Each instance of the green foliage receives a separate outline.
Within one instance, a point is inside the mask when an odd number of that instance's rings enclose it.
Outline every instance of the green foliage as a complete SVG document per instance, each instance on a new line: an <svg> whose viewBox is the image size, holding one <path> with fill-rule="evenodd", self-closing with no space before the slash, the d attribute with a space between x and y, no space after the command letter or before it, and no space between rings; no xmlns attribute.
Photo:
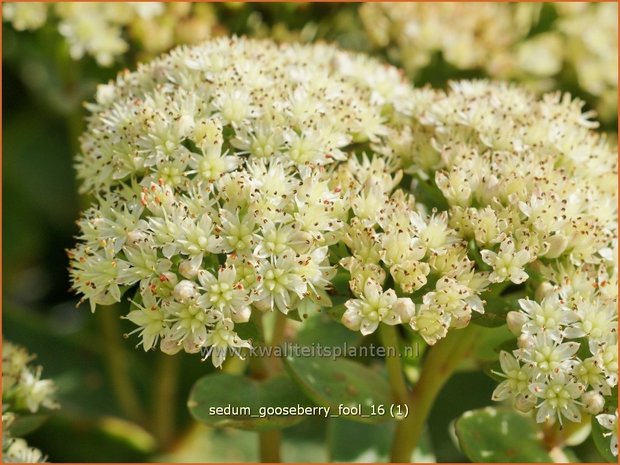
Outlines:
<svg viewBox="0 0 620 465"><path fill-rule="evenodd" d="M328 358L308 357L288 357L285 363L291 375L307 395L311 399L318 405L328 407L337 413L340 406L358 408L360 413L347 417L352 420L367 423L374 423L384 421L389 417L389 412L392 401L391 389L385 377L368 367L351 360L342 359L332 360Z"/></svg>
<svg viewBox="0 0 620 465"><path fill-rule="evenodd" d="M305 417L299 415L263 416L261 409L276 407L311 406L310 402L287 374L280 374L264 381L258 381L242 376L223 373L215 373L199 379L194 386L189 397L188 406L193 416L198 420L208 425L219 427L227 426L241 429L256 430L263 430L279 429L290 426L300 421Z"/></svg>
<svg viewBox="0 0 620 465"><path fill-rule="evenodd" d="M328 432L328 443L331 461L342 462L380 462L389 461L389 454L394 431L394 423L384 424L366 424L333 417L330 421Z"/></svg>
<svg viewBox="0 0 620 465"><path fill-rule="evenodd" d="M155 354L134 349L135 341L124 341L121 335L134 327L119 320L119 354L129 371L128 377L149 417L141 424L128 419L114 392L106 359L109 343L103 335L99 315L92 317L86 307L74 310L77 300L69 290L64 249L72 245L79 205L86 206L90 200L77 197L72 164L85 116L82 101L91 101L97 84L108 81L124 68L134 69L137 56L134 49L108 70L98 67L90 56L78 61L70 59L65 39L52 26L33 32L15 32L6 22L3 29L3 85L6 90L3 102L4 234L3 330L6 337L28 345L38 356L37 361L58 384L61 409L52 413L42 427L33 433L47 415L31 415L19 419L11 426L16 435L28 434L28 441L48 454L50 461L64 462L101 461L258 461L256 434L222 426L255 430L283 428L283 458L296 461L387 461L395 423L384 416L322 419L317 417L243 418L208 415L208 408L229 405L258 407L318 404L336 409L341 405L361 404L364 414L372 414L370 406L390 405L393 399L384 374L353 360L322 358L287 359L287 372L265 383L225 373L210 374L209 364L201 364L198 358L179 354L176 393L167 408L174 412L175 451L164 456L149 431L151 410L156 403L157 361ZM474 323L485 327L473 361L466 367L475 371L457 373L446 383L430 415L427 433L413 459L424 461L462 461L466 458L456 449L449 433L452 422L467 409L476 409L455 421L458 443L471 461L551 461L535 435L539 428L530 419L503 409L477 409L490 404L490 394L495 384L480 371L481 367L500 369L496 362L499 349L512 350L516 343L504 324L507 311L518 309L517 296L508 297L486 294L486 314L473 316ZM283 40L329 40L354 50L372 51L357 17L358 4L256 4L219 4L215 8L223 29L237 34L274 35L275 28L288 29ZM350 294L348 272L340 269L334 281L333 307L324 312L290 313L300 323L295 342L304 345L351 346L375 341L343 327L339 322ZM417 77L417 85L445 86L449 79L481 77L481 70L461 71L436 56ZM609 436L593 417L591 439L576 448L578 460L597 461L594 444L605 461L616 462L609 449ZM445 209L445 200L433 182L420 181L418 202ZM264 343L260 328L253 321L235 326L240 337ZM541 20L531 35L543 32L554 19L552 6L544 6ZM403 359L413 382L417 379L422 358L418 356ZM574 80L560 83L559 88L590 100ZM332 264L346 254L342 243L329 247ZM406 326L407 335L424 350L426 344ZM604 123L602 129L615 131L616 121ZM610 410L614 408L616 392L607 399ZM510 434L502 434L502 421L507 423ZM185 403L190 391L191 417Z"/></svg>
<svg viewBox="0 0 620 465"><path fill-rule="evenodd" d="M498 327L506 324L506 315L511 311L519 309L518 300L524 296L520 295L497 296L490 293L485 293L480 297L486 302L484 314L476 313L472 314L472 322L481 326L490 327Z"/></svg>
<svg viewBox="0 0 620 465"><path fill-rule="evenodd" d="M470 460L474 462L551 462L552 460L540 440L541 434L539 428L532 419L519 414L513 411L495 408L484 408L484 409L469 411L462 415L455 423L456 434L461 448Z"/></svg>
<svg viewBox="0 0 620 465"><path fill-rule="evenodd" d="M300 345L304 345L321 344L322 346L339 347L345 344L352 346L356 345L361 338L359 333L348 329L330 317L328 313L324 312L318 312L311 315L307 318L297 334L296 343Z"/></svg>
<svg viewBox="0 0 620 465"><path fill-rule="evenodd" d="M11 425L11 434L15 437L20 437L25 435L39 428L48 419L48 415L42 414L36 413L38 414L26 415L21 415L15 419Z"/></svg>

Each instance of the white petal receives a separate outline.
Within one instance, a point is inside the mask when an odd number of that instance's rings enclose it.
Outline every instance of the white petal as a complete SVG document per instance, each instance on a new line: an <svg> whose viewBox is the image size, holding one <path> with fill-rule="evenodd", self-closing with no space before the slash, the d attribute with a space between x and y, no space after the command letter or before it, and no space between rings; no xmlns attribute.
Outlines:
<svg viewBox="0 0 620 465"><path fill-rule="evenodd" d="M600 425L604 427L605 429L610 430L614 430L615 428L616 419L615 415L606 414L603 414L596 416L596 418Z"/></svg>
<svg viewBox="0 0 620 465"><path fill-rule="evenodd" d="M382 289L380 285L373 279L369 278L366 282L364 289L364 294L366 298L370 301L376 301L382 293Z"/></svg>
<svg viewBox="0 0 620 465"><path fill-rule="evenodd" d="M529 385L529 389L532 393L538 397L544 398L544 394L546 390L547 386L543 383L537 382L536 383L532 383Z"/></svg>
<svg viewBox="0 0 620 465"><path fill-rule="evenodd" d="M536 302L532 300L528 299L519 299L519 304L521 308L522 309L527 313L530 315L540 309L540 305Z"/></svg>
<svg viewBox="0 0 620 465"><path fill-rule="evenodd" d="M503 381L496 387L492 394L492 400L497 401L501 401L506 399L511 396L512 392L508 381Z"/></svg>
<svg viewBox="0 0 620 465"><path fill-rule="evenodd" d="M554 409L550 408L546 402L543 402L540 406L537 413L536 417L536 421L539 423L543 423L548 419L552 417L554 413Z"/></svg>
<svg viewBox="0 0 620 465"><path fill-rule="evenodd" d="M489 250L482 250L480 253L483 260L486 264L490 266L494 266L496 262L497 258L497 254Z"/></svg>
<svg viewBox="0 0 620 465"><path fill-rule="evenodd" d="M378 326L378 322L376 321L372 321L365 319L364 319L360 327L360 330L361 334L365 336L371 334L376 330Z"/></svg>
<svg viewBox="0 0 620 465"><path fill-rule="evenodd" d="M573 339L579 338L585 336L585 332L579 327L566 327L563 331L564 338Z"/></svg>
<svg viewBox="0 0 620 465"><path fill-rule="evenodd" d="M568 419L573 422L579 423L581 420L581 413L576 404L571 402L566 405L566 407L561 410L562 415L563 415Z"/></svg>
<svg viewBox="0 0 620 465"><path fill-rule="evenodd" d="M510 371L519 369L519 365L517 361L509 352L505 351L501 351L499 358L500 364L503 372L506 373Z"/></svg>
<svg viewBox="0 0 620 465"><path fill-rule="evenodd" d="M580 344L576 342L571 342L567 343L560 344L557 348L558 353L562 359L566 359L572 357L576 353L579 348Z"/></svg>
<svg viewBox="0 0 620 465"><path fill-rule="evenodd" d="M519 284L524 282L528 279L529 275L524 271L520 269L518 269L512 271L510 277L511 281L516 284Z"/></svg>

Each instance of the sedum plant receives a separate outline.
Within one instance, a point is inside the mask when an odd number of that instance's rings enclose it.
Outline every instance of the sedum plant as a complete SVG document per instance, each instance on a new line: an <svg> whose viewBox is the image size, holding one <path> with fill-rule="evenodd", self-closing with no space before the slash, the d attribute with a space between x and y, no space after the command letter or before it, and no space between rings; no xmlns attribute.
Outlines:
<svg viewBox="0 0 620 465"><path fill-rule="evenodd" d="M167 4L160 2L125 2L121 3L87 2L80 3L68 2L43 3L39 2L10 2L3 5L3 19L11 24L17 31L30 31L41 29L48 21L67 42L71 58L78 60L86 56L92 56L100 67L110 67L123 55L129 52L131 47L144 50L147 54L160 52L182 43L192 43L207 39L211 36L216 25L216 19L211 5L193 4L189 2Z"/></svg>
<svg viewBox="0 0 620 465"><path fill-rule="evenodd" d="M360 8L360 16L369 37L375 48L384 50L393 61L402 65L414 80L437 56L454 69L451 73L457 76L459 71L480 70L490 78L516 80L540 91L569 85L574 86L593 102L602 119L612 121L617 117L618 79L617 5L613 3L581 2L555 2L542 5L523 2L507 3L488 2L474 3L426 2L384 3L367 3Z"/></svg>
<svg viewBox="0 0 620 465"><path fill-rule="evenodd" d="M25 348L4 340L2 347L2 452L4 463L30 463L45 462L45 457L39 449L29 446L25 440L18 437L29 432L41 422L35 414L50 409L59 407L54 400L56 387L52 380L41 379L42 367L35 366L31 363L35 356L31 355Z"/></svg>
<svg viewBox="0 0 620 465"><path fill-rule="evenodd" d="M501 369L495 372L503 380L492 395L495 401L510 399L518 411L534 411L538 423L581 422L583 415L598 415L595 419L608 427L614 421L618 376L617 305L617 165L616 151L603 134L591 131L597 125L581 109L584 103L559 93L549 94L539 100L519 88L481 81L454 83L448 91L420 91L416 99L416 121L407 140L390 139L405 164L405 170L418 174L421 180L433 173L436 188L440 190L447 205L450 226L469 244L470 252L477 256L479 266L490 271L489 280L494 284L492 293L512 302L511 311L504 315L509 328L517 337L517 347L511 351L501 350L499 357ZM617 444L612 440L612 452L617 456Z"/></svg>
<svg viewBox="0 0 620 465"><path fill-rule="evenodd" d="M531 421L509 416L509 423L529 430L535 442L538 422L551 429L597 416L593 423L611 431L616 418L614 396L617 383L617 165L615 150L577 100L555 92L539 98L516 86L480 81L457 81L447 90L413 89L398 70L365 56L341 51L331 45L277 45L269 41L223 38L193 47L181 47L98 88L76 163L82 193L90 195L93 203L80 219L78 243L70 253L72 286L92 308L130 301L126 314L144 351L156 348L167 354L200 352L226 371L205 376L196 385L188 404L195 417L208 424L260 430L262 460L278 461L278 431L294 421L229 417L225 420L210 417L208 408L245 399L256 404L337 406L385 400L404 407L408 414L398 416L390 460L410 462L435 398L450 374L475 350L484 327L506 325L516 335L511 347L504 347L491 374L502 380L492 396L532 415ZM278 346L294 336L292 319L303 332L305 319L320 311L368 339L377 331L384 346L395 349L416 344L431 345L417 377L405 375L398 356L386 356L387 383L377 372L352 360L287 357L283 365L271 356L261 360L253 351L262 345ZM470 450L467 431L480 417L472 414L456 425L463 450ZM252 380L232 372L228 360L248 356ZM357 420L371 422L388 420L384 412L374 418ZM598 438L610 448L609 434L601 431ZM507 434L501 427L488 434ZM274 329L264 328L273 316Z"/></svg>
<svg viewBox="0 0 620 465"><path fill-rule="evenodd" d="M493 79L508 79L520 82L538 92L567 88L585 97L611 131L617 112L617 6L612 2L549 2L544 4L483 2L475 3L433 2L369 3L356 8L342 3L324 7L306 3L277 5L229 3L215 5L186 2L130 2L115 4L100 2L71 3L9 2L4 5L3 17L16 31L33 31L41 29L49 35L39 34L39 41L61 42L52 47L59 58L68 52L74 61L91 55L99 66L119 69L138 60L143 61L180 44L196 43L231 31L257 37L269 37L280 42L329 39L354 50L386 55L393 62L403 67L415 83L462 76L483 75ZM74 73L83 74L85 70L77 63L63 62Z"/></svg>
<svg viewBox="0 0 620 465"><path fill-rule="evenodd" d="M220 366L228 348L250 346L235 333L235 324L248 322L253 313L276 312L286 314L295 309L331 307L329 291L336 269L329 256L329 246L370 234L375 207L397 185L399 176L384 160L352 157L351 148L383 140L388 124L396 131L403 127L410 91L397 71L360 56L350 55L328 46L278 46L266 41L223 39L192 49L181 49L99 88L77 166L83 192L95 193L100 199L81 219L81 242L71 253L73 286L94 306L120 302L123 290L137 284L133 310L126 317L137 325L145 351L158 343L163 352L196 352L205 347L213 347L213 364ZM366 322L363 317L377 309L363 309L362 315L346 319L367 335L383 320L396 325L409 315L412 303L392 300L384 310ZM355 278L357 292L370 299L375 286ZM360 217L348 228L351 204ZM382 296L377 294L371 304L377 307Z"/></svg>

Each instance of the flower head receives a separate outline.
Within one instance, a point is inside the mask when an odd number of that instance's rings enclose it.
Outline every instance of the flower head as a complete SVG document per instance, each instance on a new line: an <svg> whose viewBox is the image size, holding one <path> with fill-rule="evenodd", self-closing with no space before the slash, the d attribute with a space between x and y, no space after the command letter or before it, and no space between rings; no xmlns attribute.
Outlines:
<svg viewBox="0 0 620 465"><path fill-rule="evenodd" d="M2 453L4 462L31 463L46 461L40 450L28 446L25 440L13 436L18 433L14 423L19 420L29 421L21 416L30 416L45 409L53 409L59 407L55 400L56 386L52 380L46 379L41 379L42 371L42 366L35 366L31 363L35 356L30 354L25 348L4 340L2 347L2 403L3 407L2 418Z"/></svg>
<svg viewBox="0 0 620 465"><path fill-rule="evenodd" d="M135 324L145 351L159 345L164 352L211 350L215 365L223 363L227 348L247 347L250 343L239 338L234 326L248 321L253 313L276 311L286 313L308 303L321 307L331 306L330 294L337 264L330 257L329 248L355 233L356 223L372 229L401 175L379 157L362 155L362 163L370 169L363 180L355 164L354 144L384 144L388 127L399 132L409 112L412 90L397 71L362 56L348 54L328 45L278 46L271 42L240 39L221 39L191 48L178 49L100 88L81 145L77 169L82 191L96 194L96 202L81 219L79 243L71 253L73 287L94 307L120 301L129 287L135 295L127 318ZM410 318L414 307L395 302L393 290L386 293L387 302L381 303L369 289L368 301L389 323L401 323L400 315ZM399 260L399 244L385 239L390 260ZM408 259L422 258L410 230ZM368 242L368 253L381 255L374 239ZM432 245L434 249L455 241L452 237ZM449 229L444 217L440 225L448 238ZM383 303L391 317L383 315Z"/></svg>

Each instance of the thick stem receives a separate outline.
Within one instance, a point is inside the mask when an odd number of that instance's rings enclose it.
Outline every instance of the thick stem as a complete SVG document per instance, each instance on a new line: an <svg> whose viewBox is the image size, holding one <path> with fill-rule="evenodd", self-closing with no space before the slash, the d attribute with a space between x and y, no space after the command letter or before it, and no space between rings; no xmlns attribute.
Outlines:
<svg viewBox="0 0 620 465"><path fill-rule="evenodd" d="M280 359L275 356L275 348L279 346L284 342L286 327L288 319L286 315L279 311L276 312L272 336L270 343L272 350L270 358L270 370L272 374L282 370L282 363Z"/></svg>
<svg viewBox="0 0 620 465"><path fill-rule="evenodd" d="M167 450L174 438L175 424L175 411L178 380L179 358L161 353L158 362L155 391L154 396L153 419L153 433L157 439L159 445L162 450Z"/></svg>
<svg viewBox="0 0 620 465"><path fill-rule="evenodd" d="M403 405L408 404L409 393L403 370L400 356L399 337L395 327L381 324L379 329L382 342L386 350L386 365L388 373L388 377L393 393L394 398L397 403Z"/></svg>
<svg viewBox="0 0 620 465"><path fill-rule="evenodd" d="M263 380L269 376L269 367L264 358L258 357L254 357L251 353L248 357L248 362L251 378L258 380ZM263 314L257 311L255 311L251 316L251 320L256 326L258 331L264 340L265 334L263 322ZM259 344L261 342L256 341L255 344Z"/></svg>
<svg viewBox="0 0 620 465"><path fill-rule="evenodd" d="M440 341L428 351L427 357L424 363L420 378L409 397L408 402L409 415L398 423L392 445L391 462L404 463L410 463L412 455L418 444L425 424L436 397L445 383L463 359L468 356L478 333L479 328L472 324L464 329L451 331L446 338Z"/></svg>
<svg viewBox="0 0 620 465"><path fill-rule="evenodd" d="M118 322L118 317L116 308L112 307L97 312L98 317L101 324L104 338L104 355L112 388L120 406L128 418L142 425L146 424L146 417L143 410L129 375L129 371L126 363L127 358L121 343L120 335L121 331Z"/></svg>
<svg viewBox="0 0 620 465"><path fill-rule="evenodd" d="M281 462L280 452L281 446L281 430L259 432L259 447L260 461L263 463L277 463ZM282 369L281 361L276 358L272 349L271 355L270 359L250 358L250 369L253 377L257 379L264 379L270 377ZM287 316L276 310L274 325L269 345L273 349L283 342L286 328ZM264 335L262 326L262 319L256 322Z"/></svg>
<svg viewBox="0 0 620 465"><path fill-rule="evenodd" d="M271 431L259 432L259 439L260 459L262 463L277 463L281 462L280 452L281 438L281 430L275 430Z"/></svg>

